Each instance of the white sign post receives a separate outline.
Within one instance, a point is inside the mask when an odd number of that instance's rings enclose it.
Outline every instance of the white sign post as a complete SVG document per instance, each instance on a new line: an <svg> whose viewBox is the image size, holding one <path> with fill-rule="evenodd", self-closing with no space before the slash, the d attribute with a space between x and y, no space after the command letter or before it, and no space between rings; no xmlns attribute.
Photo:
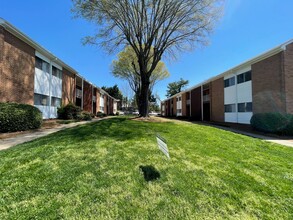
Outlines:
<svg viewBox="0 0 293 220"><path fill-rule="evenodd" d="M169 160L170 158L168 149L165 139L161 137L158 135L156 135L156 137L159 149L168 157Z"/></svg>

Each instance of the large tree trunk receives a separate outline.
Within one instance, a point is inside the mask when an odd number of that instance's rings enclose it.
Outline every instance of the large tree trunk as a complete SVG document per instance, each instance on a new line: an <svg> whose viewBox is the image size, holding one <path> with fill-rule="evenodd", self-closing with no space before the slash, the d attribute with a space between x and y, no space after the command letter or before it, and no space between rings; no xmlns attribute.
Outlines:
<svg viewBox="0 0 293 220"><path fill-rule="evenodd" d="M149 105L148 107L149 102L148 97L149 99L149 89L150 85L149 78L145 76L143 77L141 77L141 87L139 97L139 113L141 117L148 117L148 115Z"/></svg>

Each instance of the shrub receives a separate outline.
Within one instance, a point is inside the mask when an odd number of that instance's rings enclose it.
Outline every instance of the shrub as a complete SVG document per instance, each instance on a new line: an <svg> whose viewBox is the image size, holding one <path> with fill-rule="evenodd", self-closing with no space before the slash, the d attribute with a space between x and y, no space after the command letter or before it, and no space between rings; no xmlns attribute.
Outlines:
<svg viewBox="0 0 293 220"><path fill-rule="evenodd" d="M104 117L105 114L99 111L100 112L97 112L96 116L99 117Z"/></svg>
<svg viewBox="0 0 293 220"><path fill-rule="evenodd" d="M58 112L58 118L61 119L66 119L64 120L73 119L78 119L78 118L81 113L81 108L71 103L70 103L65 106L63 106L59 108L58 109L57 114Z"/></svg>
<svg viewBox="0 0 293 220"><path fill-rule="evenodd" d="M78 120L85 121L91 121L92 119L92 113L86 112L87 111L82 111L77 117Z"/></svg>
<svg viewBox="0 0 293 220"><path fill-rule="evenodd" d="M8 132L23 131L27 130L40 128L43 120L42 119L42 115L41 111L37 108L33 106L24 104L12 103L0 103L0 132Z"/></svg>
<svg viewBox="0 0 293 220"><path fill-rule="evenodd" d="M254 129L265 132L283 135L293 135L293 115L289 114L273 113L257 113L259 114L254 114L251 119L251 125Z"/></svg>
<svg viewBox="0 0 293 220"><path fill-rule="evenodd" d="M121 113L117 111L116 114L116 116L119 116L120 114Z"/></svg>

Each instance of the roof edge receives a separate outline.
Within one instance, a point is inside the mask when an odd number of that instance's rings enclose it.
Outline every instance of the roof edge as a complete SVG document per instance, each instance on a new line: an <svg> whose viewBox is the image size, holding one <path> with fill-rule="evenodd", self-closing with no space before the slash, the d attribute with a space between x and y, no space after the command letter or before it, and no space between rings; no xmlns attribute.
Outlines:
<svg viewBox="0 0 293 220"><path fill-rule="evenodd" d="M282 44L267 51L260 54L237 65L232 68L227 70L220 74L212 77L187 89L168 98L163 100L162 102L164 102L182 94L188 92L205 84L223 77L228 74L247 65L252 65L269 57L279 53L285 50L286 50L286 46L292 43L293 43L293 39L291 39Z"/></svg>
<svg viewBox="0 0 293 220"><path fill-rule="evenodd" d="M115 100L115 101L119 101L118 100L111 96L105 91L91 82L87 80L81 75L80 75L78 71L77 71L73 68L60 59L52 53L39 44L33 40L28 36L19 30L14 26L10 23L4 19L0 17L0 26L4 27L5 29L18 38L26 43L32 47L36 50L45 55L56 63L67 69L71 72L72 72L79 77L86 81L90 84L109 96L111 98Z"/></svg>

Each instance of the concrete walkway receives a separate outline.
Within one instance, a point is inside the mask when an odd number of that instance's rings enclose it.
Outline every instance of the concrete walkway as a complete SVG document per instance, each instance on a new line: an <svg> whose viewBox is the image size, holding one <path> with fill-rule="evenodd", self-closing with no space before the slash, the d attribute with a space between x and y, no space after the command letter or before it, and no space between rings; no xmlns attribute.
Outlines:
<svg viewBox="0 0 293 220"><path fill-rule="evenodd" d="M210 126L216 127L220 129L229 131L240 134L248 136L255 138L261 139L266 141L282 145L290 147L293 147L293 139L289 140L266 136L252 133L238 130L236 129L220 126L214 125L210 125L209 123L209 127Z"/></svg>
<svg viewBox="0 0 293 220"><path fill-rule="evenodd" d="M20 144L48 135L65 129L70 128L89 123L97 122L98 121L108 119L112 117L104 117L106 118L94 119L91 121L86 121L78 122L67 124L61 125L55 128L52 128L39 131L35 131L28 133L24 134L20 134L12 138L2 139L0 139L0 150L4 150L14 146Z"/></svg>

